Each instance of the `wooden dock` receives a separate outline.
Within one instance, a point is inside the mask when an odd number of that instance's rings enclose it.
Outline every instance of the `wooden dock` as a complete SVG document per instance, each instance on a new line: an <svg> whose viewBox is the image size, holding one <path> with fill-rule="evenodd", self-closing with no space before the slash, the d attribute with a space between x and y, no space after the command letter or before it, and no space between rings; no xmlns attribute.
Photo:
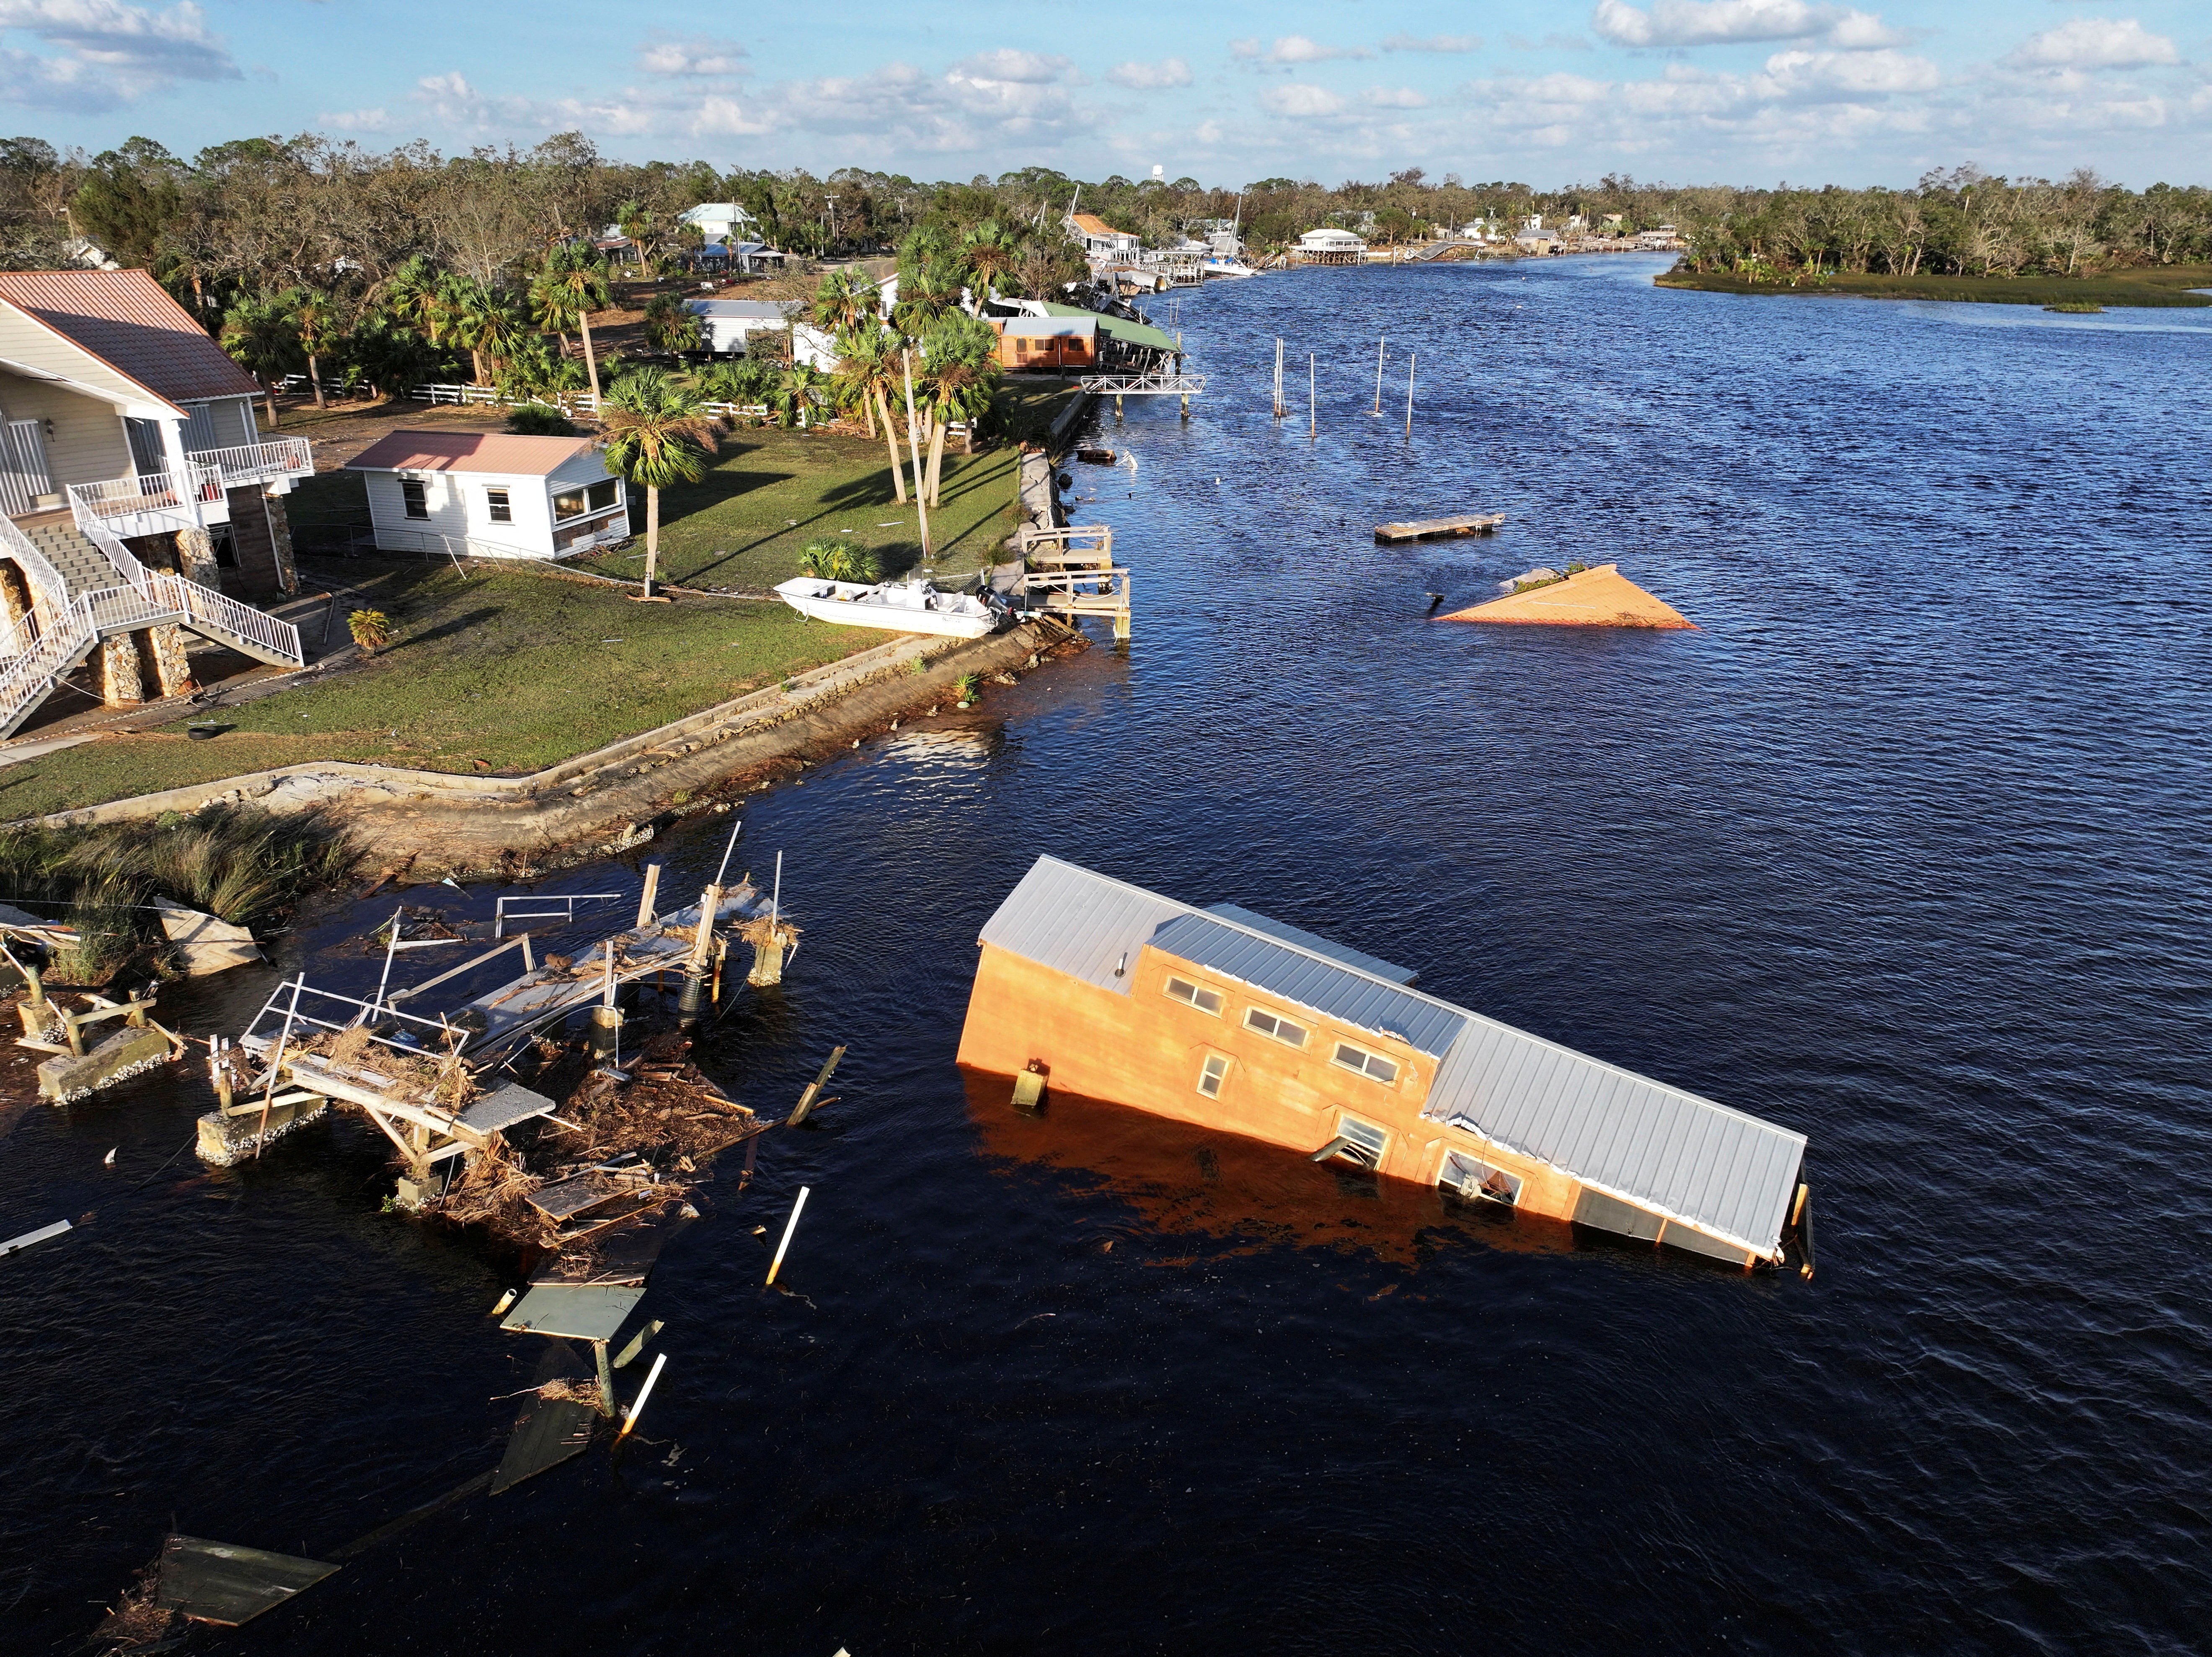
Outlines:
<svg viewBox="0 0 2212 1657"><path fill-rule="evenodd" d="M1373 534L1378 543L1396 543L1494 533L1505 520L1503 513L1474 514L1430 519L1386 523L1376 526Z"/></svg>

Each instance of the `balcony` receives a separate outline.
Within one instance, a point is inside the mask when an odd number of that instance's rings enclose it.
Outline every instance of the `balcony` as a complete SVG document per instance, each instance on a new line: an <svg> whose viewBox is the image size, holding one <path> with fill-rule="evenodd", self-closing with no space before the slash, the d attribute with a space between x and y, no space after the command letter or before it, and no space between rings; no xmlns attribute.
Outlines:
<svg viewBox="0 0 2212 1657"><path fill-rule="evenodd" d="M315 470L311 446L305 438L289 437L238 446L191 452L190 459L197 464L218 469L225 487L262 485L312 476Z"/></svg>
<svg viewBox="0 0 2212 1657"><path fill-rule="evenodd" d="M73 516L81 528L100 528L121 539L202 527L229 520L222 471L212 465L193 464L179 469L103 482L70 485L67 491Z"/></svg>

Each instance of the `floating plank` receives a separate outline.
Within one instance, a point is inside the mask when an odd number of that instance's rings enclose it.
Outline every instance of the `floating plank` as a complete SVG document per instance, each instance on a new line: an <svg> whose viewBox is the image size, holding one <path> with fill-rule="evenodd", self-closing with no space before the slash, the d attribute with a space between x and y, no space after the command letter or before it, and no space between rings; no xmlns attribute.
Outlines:
<svg viewBox="0 0 2212 1657"><path fill-rule="evenodd" d="M1662 600L1620 576L1616 565L1607 564L1571 574L1561 581L1513 594L1446 615L1438 619L1481 622L1593 626L1696 631L1695 624Z"/></svg>
<svg viewBox="0 0 2212 1657"><path fill-rule="evenodd" d="M491 1476L490 1493L498 1494L580 1454L590 1442L597 1414L590 1405L573 1399L548 1399L533 1392L525 1399L500 1465ZM590 1374L574 1348L564 1340L553 1340L538 1365L532 1386L540 1387L555 1379L580 1380Z"/></svg>
<svg viewBox="0 0 2212 1657"><path fill-rule="evenodd" d="M512 1082L467 1107L459 1114L460 1122L483 1135L499 1132L529 1120L551 1114L556 1107L552 1100Z"/></svg>
<svg viewBox="0 0 2212 1657"><path fill-rule="evenodd" d="M228 1626L241 1625L339 1569L335 1564L197 1538L173 1535L165 1539L156 1594L156 1606L200 1621Z"/></svg>
<svg viewBox="0 0 2212 1657"><path fill-rule="evenodd" d="M559 1223L572 1218L629 1193L634 1188L594 1171L542 1187L526 1195L526 1201L547 1217Z"/></svg>
<svg viewBox="0 0 2212 1657"><path fill-rule="evenodd" d="M165 934L183 957L188 976L207 975L238 966L259 963L264 957L249 929L225 923L214 916L157 899L153 907L158 911Z"/></svg>
<svg viewBox="0 0 2212 1657"><path fill-rule="evenodd" d="M1377 525L1374 532L1376 541L1391 543L1492 533L1505 521L1504 513L1489 514L1472 514L1432 519L1392 522Z"/></svg>
<svg viewBox="0 0 2212 1657"><path fill-rule="evenodd" d="M576 1338L601 1343L610 1340L646 1292L640 1287L546 1285L533 1287L501 1324L502 1330Z"/></svg>
<svg viewBox="0 0 2212 1657"><path fill-rule="evenodd" d="M596 1241L592 1257L580 1259L559 1255L532 1277L532 1285L600 1286L641 1286L665 1248L697 1217L696 1211L672 1198L639 1216L630 1216L631 1223Z"/></svg>
<svg viewBox="0 0 2212 1657"><path fill-rule="evenodd" d="M72 1229L72 1223L65 1218L0 1243L0 1256L4 1256Z"/></svg>

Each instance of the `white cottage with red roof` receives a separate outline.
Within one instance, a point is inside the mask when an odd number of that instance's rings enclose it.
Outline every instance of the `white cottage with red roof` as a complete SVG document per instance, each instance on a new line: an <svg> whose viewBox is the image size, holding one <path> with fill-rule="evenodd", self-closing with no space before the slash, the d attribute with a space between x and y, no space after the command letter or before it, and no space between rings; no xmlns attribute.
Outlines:
<svg viewBox="0 0 2212 1657"><path fill-rule="evenodd" d="M380 440L347 464L364 476L377 547L384 550L517 559L556 559L573 556L627 538L632 531L623 480L609 473L596 440L584 437L525 436L503 433L402 430Z"/></svg>

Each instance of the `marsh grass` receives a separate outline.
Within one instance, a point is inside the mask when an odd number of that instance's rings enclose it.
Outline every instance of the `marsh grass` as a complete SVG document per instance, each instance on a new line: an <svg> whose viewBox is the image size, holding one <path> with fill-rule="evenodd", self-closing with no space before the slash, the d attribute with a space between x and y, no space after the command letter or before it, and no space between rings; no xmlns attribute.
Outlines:
<svg viewBox="0 0 2212 1657"><path fill-rule="evenodd" d="M52 964L56 981L102 982L134 958L161 952L167 942L151 904L161 899L213 914L228 922L264 932L283 916L304 893L344 881L356 871L361 853L336 825L315 813L281 817L254 807L231 806L80 831L17 827L0 830L0 900L21 902L41 919L60 920L81 932L84 944Z"/></svg>

